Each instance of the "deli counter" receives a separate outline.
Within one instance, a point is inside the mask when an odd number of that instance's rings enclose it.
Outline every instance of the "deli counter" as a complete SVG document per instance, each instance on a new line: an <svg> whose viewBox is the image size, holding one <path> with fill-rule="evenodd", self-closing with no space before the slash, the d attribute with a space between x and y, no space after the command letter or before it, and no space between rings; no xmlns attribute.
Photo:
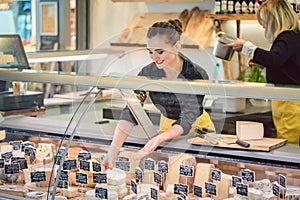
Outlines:
<svg viewBox="0 0 300 200"><path fill-rule="evenodd" d="M140 161L134 160L134 154L148 141L139 126L135 127L131 136L127 139L119 156L118 168L107 172L101 171L101 163L110 144L117 121L112 120L104 124L82 121L86 111L95 103L93 99L84 100L86 104L82 104L81 110L68 121L18 115L5 117L0 125L4 135L1 146L1 154L3 161L3 186L0 190L0 195L15 195L10 199L19 198L31 198L42 199L46 197L54 199L53 193L57 197L73 199L186 199L285 199L299 198L300 174L300 150L299 146L284 144L268 151L216 147L207 145L196 145L188 142L195 137L191 135L179 137L168 142L163 143L148 157ZM114 77L105 76L101 77L59 74L27 73L6 70L0 72L0 80L28 81L58 84L75 84L101 88L138 89L160 91L171 91L181 93L197 93L205 95L221 95L225 96L263 99L300 100L300 89L266 84L256 84L229 82L176 81L154 80L134 76ZM61 171L49 170L53 165L56 170L61 163L57 164L55 155L59 157L60 149L70 145L63 160ZM25 154L27 165L23 168L14 166L11 158L20 156ZM29 154L21 153L25 142L32 143L36 154L34 159ZM57 177L59 185L54 179L56 173L60 173L61 178ZM94 178L104 174L105 181ZM100 163L100 170L92 166ZM160 168L162 164L166 164L167 168ZM154 164L149 169L149 162ZM53 178L48 175L54 172ZM61 177L63 173L67 178ZM14 171L15 167L20 170Z"/></svg>

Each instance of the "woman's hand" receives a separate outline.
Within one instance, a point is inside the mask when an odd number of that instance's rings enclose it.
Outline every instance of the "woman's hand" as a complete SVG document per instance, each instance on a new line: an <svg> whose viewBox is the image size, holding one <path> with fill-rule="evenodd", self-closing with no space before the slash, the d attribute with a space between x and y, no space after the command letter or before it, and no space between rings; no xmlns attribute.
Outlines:
<svg viewBox="0 0 300 200"><path fill-rule="evenodd" d="M162 142L159 136L157 136L148 141L144 147L145 148L143 148L137 152L137 155L135 157L136 160L139 160L145 157L154 151L159 145Z"/></svg>
<svg viewBox="0 0 300 200"><path fill-rule="evenodd" d="M230 43L224 45L224 47L232 47L233 49L234 50L239 52L242 51L243 46L246 41L241 39L237 38L234 42Z"/></svg>
<svg viewBox="0 0 300 200"><path fill-rule="evenodd" d="M258 68L263 69L264 67L264 66L257 63L255 63L254 64L253 59L249 59L248 64L249 67L253 67L254 66Z"/></svg>
<svg viewBox="0 0 300 200"><path fill-rule="evenodd" d="M102 164L102 168L104 172L105 171L108 169L110 169L114 168L116 160L118 159L119 151L120 151L120 147L117 146L113 144L111 144L109 148L105 158Z"/></svg>

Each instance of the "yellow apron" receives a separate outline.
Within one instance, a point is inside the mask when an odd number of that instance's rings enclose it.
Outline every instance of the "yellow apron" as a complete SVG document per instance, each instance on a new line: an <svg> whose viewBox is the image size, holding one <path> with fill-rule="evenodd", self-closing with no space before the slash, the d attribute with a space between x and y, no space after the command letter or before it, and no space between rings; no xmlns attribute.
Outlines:
<svg viewBox="0 0 300 200"><path fill-rule="evenodd" d="M273 120L277 133L277 138L281 138L289 140L288 141L288 143L292 144L299 145L300 135L300 102L292 101L291 101L272 100L272 114Z"/></svg>
<svg viewBox="0 0 300 200"><path fill-rule="evenodd" d="M206 128L211 130L215 130L215 127L208 113L204 110L203 111L202 115L198 117L192 125L192 126L189 133L192 134L197 134L194 132L195 128L199 128L198 129ZM159 133L165 132L167 130L172 127L172 125L176 120L171 119L167 118L162 115L161 114L160 121Z"/></svg>

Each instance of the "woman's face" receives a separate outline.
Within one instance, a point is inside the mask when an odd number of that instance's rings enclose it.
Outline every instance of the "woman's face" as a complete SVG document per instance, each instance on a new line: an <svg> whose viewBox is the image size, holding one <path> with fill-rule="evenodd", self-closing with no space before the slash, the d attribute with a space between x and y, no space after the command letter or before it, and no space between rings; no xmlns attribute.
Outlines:
<svg viewBox="0 0 300 200"><path fill-rule="evenodd" d="M173 45L169 43L165 35L158 35L151 38L147 38L147 49L150 57L156 64L158 68L170 67L173 66L173 65L176 60L177 55L178 51L177 44Z"/></svg>

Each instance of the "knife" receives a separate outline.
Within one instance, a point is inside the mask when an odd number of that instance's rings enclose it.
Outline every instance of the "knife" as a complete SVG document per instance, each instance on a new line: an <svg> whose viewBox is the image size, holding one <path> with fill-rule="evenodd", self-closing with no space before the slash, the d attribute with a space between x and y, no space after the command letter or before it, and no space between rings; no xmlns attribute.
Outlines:
<svg viewBox="0 0 300 200"><path fill-rule="evenodd" d="M202 128L202 130L201 130L197 128L196 127L195 132L199 134L199 136L211 143L213 144L217 144L218 141L225 142L223 143L230 144L237 144L243 147L248 148L250 147L250 144L244 141L238 139L233 142L227 142L225 138L221 138L216 134L214 130L211 130L206 128Z"/></svg>

